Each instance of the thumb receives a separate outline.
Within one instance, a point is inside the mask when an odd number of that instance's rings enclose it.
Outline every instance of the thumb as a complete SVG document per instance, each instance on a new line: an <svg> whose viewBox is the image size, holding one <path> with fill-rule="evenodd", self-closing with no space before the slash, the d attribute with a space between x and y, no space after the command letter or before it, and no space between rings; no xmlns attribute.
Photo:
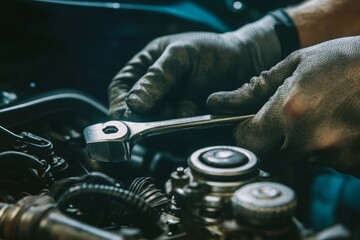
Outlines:
<svg viewBox="0 0 360 240"><path fill-rule="evenodd" d="M259 77L253 77L248 84L246 83L238 89L233 91L227 91L217 92L210 95L207 100L207 106L210 111L220 113L252 113L260 109L276 91L280 85L282 85L285 79L292 75L299 63L300 59L296 51L295 52L269 70L261 73Z"/></svg>

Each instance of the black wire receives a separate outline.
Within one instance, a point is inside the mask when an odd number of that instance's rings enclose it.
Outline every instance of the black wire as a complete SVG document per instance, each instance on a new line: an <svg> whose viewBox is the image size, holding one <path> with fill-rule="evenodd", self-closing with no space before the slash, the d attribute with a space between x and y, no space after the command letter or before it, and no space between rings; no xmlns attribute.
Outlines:
<svg viewBox="0 0 360 240"><path fill-rule="evenodd" d="M36 158L32 156L25 153L14 151L6 151L0 153L0 166L3 170L4 167L32 167L38 169L44 170L46 164L42 162Z"/></svg>
<svg viewBox="0 0 360 240"><path fill-rule="evenodd" d="M22 139L22 137L14 133L7 129L2 126L0 126L0 133L6 135L6 137L11 138L14 140L17 139Z"/></svg>
<svg viewBox="0 0 360 240"><path fill-rule="evenodd" d="M54 199L58 199L65 191L71 187L75 186L77 184L86 183L101 184L115 186L117 187L121 187L120 183L119 183L114 179L105 174L104 174L100 172L93 172L86 174L76 177L70 177L56 182L51 188L49 192L49 195L53 197Z"/></svg>
<svg viewBox="0 0 360 240"><path fill-rule="evenodd" d="M57 205L60 210L63 211L67 208L70 202L75 198L80 196L82 197L98 195L99 196L104 196L108 197L112 200L118 201L126 205L139 211L151 221L156 222L159 218L159 214L157 210L152 207L141 197L129 191L124 189L111 186L95 184L90 184L84 183L84 184L77 186L71 188L61 195L57 202Z"/></svg>
<svg viewBox="0 0 360 240"><path fill-rule="evenodd" d="M159 224L160 215L158 210L150 205L144 198L125 189L119 188L113 186L94 184L89 184L86 183L72 187L62 194L59 198L57 202L57 206L60 211L65 212L69 205L79 198L83 198L87 199L95 197L104 197L109 199L109 206L113 200L114 201L122 204L129 208L136 218L136 222L134 224L138 225L144 233L146 235L150 236L154 236L160 234L162 230Z"/></svg>
<svg viewBox="0 0 360 240"><path fill-rule="evenodd" d="M166 208L170 203L170 199L161 190L156 188L156 187L153 183L153 179L149 177L141 177L136 179L132 182L132 183L129 188L129 191L134 193L142 197L153 207L158 209L159 210Z"/></svg>

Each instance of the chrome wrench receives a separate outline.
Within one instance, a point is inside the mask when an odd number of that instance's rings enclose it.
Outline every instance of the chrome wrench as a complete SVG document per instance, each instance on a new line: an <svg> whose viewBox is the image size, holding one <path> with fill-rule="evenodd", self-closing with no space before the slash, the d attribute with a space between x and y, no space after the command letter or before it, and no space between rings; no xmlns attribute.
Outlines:
<svg viewBox="0 0 360 240"><path fill-rule="evenodd" d="M120 121L116 120L92 125L84 129L84 135L89 155L92 159L104 162L120 162L130 160L131 154L131 150L136 143L145 137L162 134L174 132L181 130L209 128L230 125L253 117L254 115L235 116L217 115L205 115L193 117L153 122L138 122Z"/></svg>

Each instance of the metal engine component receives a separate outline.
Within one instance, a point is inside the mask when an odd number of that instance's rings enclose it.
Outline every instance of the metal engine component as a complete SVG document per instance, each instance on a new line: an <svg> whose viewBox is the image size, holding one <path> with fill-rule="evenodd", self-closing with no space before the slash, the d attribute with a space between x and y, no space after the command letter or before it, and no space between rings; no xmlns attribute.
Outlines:
<svg viewBox="0 0 360 240"><path fill-rule="evenodd" d="M261 226L278 225L286 224L290 222L295 213L296 207L296 200L294 191L288 187L282 184L273 182L257 182L255 183L251 183L238 189L233 195L232 200L232 207L234 211L236 220L241 223L244 223Z"/></svg>
<svg viewBox="0 0 360 240"><path fill-rule="evenodd" d="M251 152L242 148L230 146L215 146L204 148L194 152L188 159L189 172L192 177L193 181L204 183L211 188L211 194L217 196L230 197L236 189L245 184L256 180L258 176L257 157Z"/></svg>
<svg viewBox="0 0 360 240"><path fill-rule="evenodd" d="M294 239L299 239L300 234L292 219L295 213L296 201L294 191L282 184L271 182L259 182L261 173L257 167L258 161L256 156L251 152L242 148L230 146L214 146L204 148L194 152L188 159L188 169L179 168L172 174L167 186L172 188L166 191L174 194L175 205L179 207L177 212L184 231L192 234L191 239Z"/></svg>
<svg viewBox="0 0 360 240"><path fill-rule="evenodd" d="M81 239L98 240L120 240L125 239L119 235L111 233L74 220L60 213L57 209L53 199L47 196L31 196L23 199L15 205L11 204L4 204L0 205L0 239L19 239L24 240L39 239L60 239L77 240Z"/></svg>
<svg viewBox="0 0 360 240"><path fill-rule="evenodd" d="M53 173L57 173L63 171L68 167L68 163L60 157L54 155L53 144L48 140L34 134L27 132L21 132L20 134L16 134L5 128L0 125L0 136L7 140L9 143L3 145L1 148L9 149L28 154L32 156L36 156L39 160L45 160L47 164L51 166Z"/></svg>
<svg viewBox="0 0 360 240"><path fill-rule="evenodd" d="M135 143L148 136L156 135L188 129L199 129L213 127L223 126L239 122L245 120L254 116L255 115L237 116L223 116L206 115L200 116L162 121L141 123L124 121L111 121L104 123L95 124L85 128L84 135L87 145L88 152L91 158L99 161L108 162L118 162L126 161L130 160L131 150Z"/></svg>
<svg viewBox="0 0 360 240"><path fill-rule="evenodd" d="M296 206L297 204L294 191L288 187L282 184L273 182L255 182L246 185L234 192L232 199L232 206L233 218L222 223L221 230L227 235L228 239L257 239L266 240L291 239L298 240L302 238L302 230L296 220L294 219Z"/></svg>
<svg viewBox="0 0 360 240"><path fill-rule="evenodd" d="M190 221L204 226L217 225L223 220L231 217L231 198L234 192L240 187L246 184L257 180L259 173L257 166L258 159L254 154L247 150L242 148L230 146L214 146L204 148L194 152L188 159L188 164L189 168L185 170L178 168L176 172L172 173L170 181L167 186L167 192L173 193L176 201L181 208L183 217Z"/></svg>
<svg viewBox="0 0 360 240"><path fill-rule="evenodd" d="M0 239L38 240L45 239L93 240L104 239L114 240L121 239L146 239L179 240L183 239L248 240L308 239L314 233L307 230L294 218L296 203L294 191L285 186L277 183L267 182L274 177L258 169L258 158L248 150L231 146L219 146L207 147L194 152L188 158L182 156L171 165L166 161L168 168L163 168L164 165L156 165L156 174L150 174L146 169L155 168L151 161L158 152L144 151L137 157L135 149L131 161L121 164L113 164L127 159L133 145L143 137L184 129L210 127L233 123L253 116L245 116L237 118L220 119L210 116L151 123L131 123L115 121L89 126L85 133L91 160L86 152L80 134L70 138L69 131L75 130L78 134L86 126L103 120L94 120L81 117L64 122L59 113L51 118L43 118L39 123L22 126L15 124L12 129L16 134L0 126L0 136L2 141L0 156ZM155 185L164 183L167 175L168 179L165 193ZM136 161L136 168L130 168L127 164ZM350 236L352 229L347 232L343 230L340 234ZM172 174L168 173L171 168L177 169ZM133 172L127 176L124 172ZM153 176L153 179L141 176ZM22 132L29 127L29 132ZM320 236L314 239L325 239ZM93 161L97 159L105 162Z"/></svg>

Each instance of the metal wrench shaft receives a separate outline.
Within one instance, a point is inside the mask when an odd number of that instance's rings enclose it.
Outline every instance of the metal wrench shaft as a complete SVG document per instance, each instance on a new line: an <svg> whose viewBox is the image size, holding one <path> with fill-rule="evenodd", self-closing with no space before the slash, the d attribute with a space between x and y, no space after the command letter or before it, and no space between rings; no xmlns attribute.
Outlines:
<svg viewBox="0 0 360 240"><path fill-rule="evenodd" d="M129 160L132 147L139 141L145 137L178 131L188 129L199 129L222 126L228 125L239 122L254 116L255 115L235 116L206 115L202 116L161 121L140 123L136 122L122 121L108 121L110 122L96 124L88 127L84 130L84 136L86 141L89 154L91 158L99 161L112 162L119 162Z"/></svg>

